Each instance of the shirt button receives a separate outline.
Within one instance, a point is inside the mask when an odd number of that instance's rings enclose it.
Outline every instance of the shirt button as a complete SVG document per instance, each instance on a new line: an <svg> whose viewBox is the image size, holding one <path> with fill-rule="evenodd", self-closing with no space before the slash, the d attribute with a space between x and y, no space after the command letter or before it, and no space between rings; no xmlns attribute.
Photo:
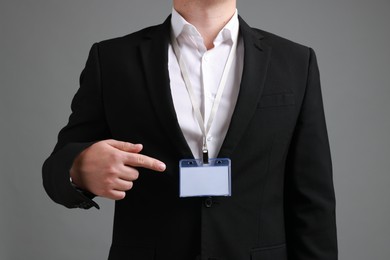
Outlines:
<svg viewBox="0 0 390 260"><path fill-rule="evenodd" d="M212 140L213 142L213 137L211 136L210 135L207 139L207 141L211 142Z"/></svg>
<svg viewBox="0 0 390 260"><path fill-rule="evenodd" d="M203 57L203 59L206 63L208 60L208 55L205 54Z"/></svg>
<svg viewBox="0 0 390 260"><path fill-rule="evenodd" d="M213 204L213 200L212 197L209 197L205 199L204 204L206 208L211 208Z"/></svg>

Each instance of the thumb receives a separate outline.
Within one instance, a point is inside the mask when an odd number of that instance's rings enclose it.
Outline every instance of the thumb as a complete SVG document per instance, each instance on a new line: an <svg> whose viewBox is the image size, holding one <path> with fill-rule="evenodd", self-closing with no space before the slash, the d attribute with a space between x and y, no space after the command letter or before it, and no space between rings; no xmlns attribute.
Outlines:
<svg viewBox="0 0 390 260"><path fill-rule="evenodd" d="M135 144L128 142L120 141L112 139L110 139L105 141L107 144L115 148L125 152L138 153L143 149L143 148L142 144Z"/></svg>

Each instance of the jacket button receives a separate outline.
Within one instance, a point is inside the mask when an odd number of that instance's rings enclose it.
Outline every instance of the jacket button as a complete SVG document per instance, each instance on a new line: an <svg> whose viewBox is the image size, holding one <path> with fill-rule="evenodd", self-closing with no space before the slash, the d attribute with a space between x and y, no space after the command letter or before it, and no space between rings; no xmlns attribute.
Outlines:
<svg viewBox="0 0 390 260"><path fill-rule="evenodd" d="M205 199L204 204L206 208L211 208L213 204L213 200L212 197L209 197Z"/></svg>

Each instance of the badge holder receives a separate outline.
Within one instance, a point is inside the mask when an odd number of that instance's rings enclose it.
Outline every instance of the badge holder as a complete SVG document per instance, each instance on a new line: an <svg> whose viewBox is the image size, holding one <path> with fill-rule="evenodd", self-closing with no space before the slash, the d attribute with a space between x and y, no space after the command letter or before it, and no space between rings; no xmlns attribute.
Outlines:
<svg viewBox="0 0 390 260"><path fill-rule="evenodd" d="M209 159L207 165L200 159L184 159L179 162L180 174L180 197L192 197L215 196L231 196L231 163L230 159L220 158L213 159Z"/></svg>
<svg viewBox="0 0 390 260"><path fill-rule="evenodd" d="M202 115L189 75L187 68L181 53L180 48L175 37L172 37L172 45L179 64L182 76L198 123L203 135L203 159L184 159L179 162L180 174L180 197L224 196L231 196L231 163L229 159L221 158L209 159L207 145L207 137L213 121L216 115L227 81L231 66L236 55L237 43L239 41L234 41L227 60L224 69L212 107L208 120L206 125Z"/></svg>

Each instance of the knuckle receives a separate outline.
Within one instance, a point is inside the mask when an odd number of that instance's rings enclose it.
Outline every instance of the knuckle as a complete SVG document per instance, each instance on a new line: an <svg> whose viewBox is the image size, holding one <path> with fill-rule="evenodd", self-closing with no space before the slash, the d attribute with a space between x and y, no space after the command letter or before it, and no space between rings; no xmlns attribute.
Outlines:
<svg viewBox="0 0 390 260"><path fill-rule="evenodd" d="M97 149L102 150L106 149L107 145L108 144L104 141L100 141L95 143L90 147L93 148Z"/></svg>
<svg viewBox="0 0 390 260"><path fill-rule="evenodd" d="M103 181L103 190L104 188L107 192L110 188L112 188L114 184L113 178L105 178Z"/></svg>
<svg viewBox="0 0 390 260"><path fill-rule="evenodd" d="M121 161L122 159L119 153L115 152L111 152L110 154L109 152L108 159L109 161L115 163L117 163Z"/></svg>
<svg viewBox="0 0 390 260"><path fill-rule="evenodd" d="M111 166L108 167L106 171L107 175L106 176L106 180L110 178L115 177L117 175L117 171L115 167L111 165Z"/></svg>
<svg viewBox="0 0 390 260"><path fill-rule="evenodd" d="M138 165L143 165L145 163L145 159L144 156L138 154L137 156L136 154L136 161Z"/></svg>
<svg viewBox="0 0 390 260"><path fill-rule="evenodd" d="M128 146L126 142L121 142L120 144L122 152L123 151L127 151Z"/></svg>

